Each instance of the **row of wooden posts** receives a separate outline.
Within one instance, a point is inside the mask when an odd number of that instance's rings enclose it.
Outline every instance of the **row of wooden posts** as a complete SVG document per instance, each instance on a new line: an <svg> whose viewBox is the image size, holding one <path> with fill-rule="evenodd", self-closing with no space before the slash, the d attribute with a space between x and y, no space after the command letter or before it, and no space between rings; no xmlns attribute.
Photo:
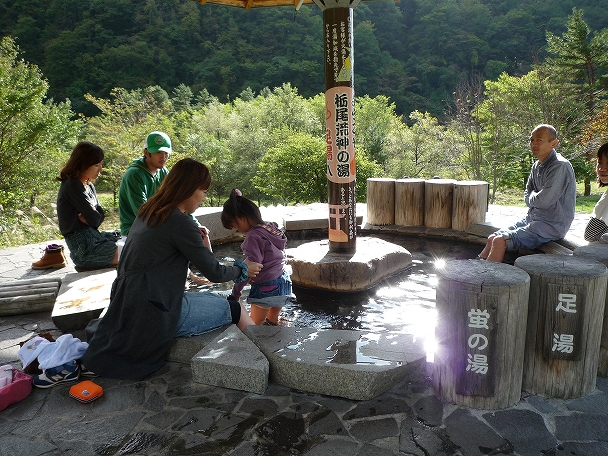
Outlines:
<svg viewBox="0 0 608 456"><path fill-rule="evenodd" d="M458 231L466 231L473 223L484 223L488 205L489 184L484 181L460 181L449 179L411 179L369 178L367 182L367 224L375 225L424 226L432 228L452 229Z"/></svg>
<svg viewBox="0 0 608 456"><path fill-rule="evenodd" d="M476 260L451 260L438 274L436 302L437 314L436 340L437 346L433 368L433 385L443 397L458 404L484 409L498 409L512 406L521 400L521 390L541 396L567 399L585 396L594 391L597 376L608 377L608 268L608 244L596 244L578 247L572 255L540 254L522 256L516 259L513 265Z"/></svg>
<svg viewBox="0 0 608 456"><path fill-rule="evenodd" d="M512 406L520 401L522 390L532 394L566 399L582 397L594 391L597 376L608 377L608 244L592 244L576 248L571 255L549 254L528 255L517 258L514 265L476 260L451 260L439 271L436 300L437 316L436 338L438 344L433 365L433 382L436 389L444 398L458 404L481 409L498 409ZM394 179L374 178L367 180L367 224L375 225L421 226L466 231L473 223L484 223L488 205L489 183L482 181L459 181L447 179Z"/></svg>

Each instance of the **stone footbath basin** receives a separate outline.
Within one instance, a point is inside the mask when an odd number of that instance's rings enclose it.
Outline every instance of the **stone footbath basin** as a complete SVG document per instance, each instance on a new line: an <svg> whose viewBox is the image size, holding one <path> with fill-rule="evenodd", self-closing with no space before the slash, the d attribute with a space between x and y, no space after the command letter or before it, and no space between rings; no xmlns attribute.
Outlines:
<svg viewBox="0 0 608 456"><path fill-rule="evenodd" d="M393 234L380 234L371 236L400 246L408 250L412 256L411 268L382 280L375 286L355 293L343 292L331 292L294 286L295 301L282 308L281 325L296 328L307 328L300 341L285 347L284 350L293 350L312 335L309 331L326 329L367 331L369 335L356 341L336 341L328 346L327 362L347 362L361 364L386 364L387 360L365 355L362 349L370 343L370 338L382 336L390 338L411 334L424 344L430 361L434 344L435 316L435 288L437 280L436 270L444 260L474 258L481 248L478 244L440 240L413 235ZM214 252L218 258L227 262L242 258L239 241L214 246ZM195 290L230 291L231 284L191 287L191 291ZM289 240L287 247L291 249L305 243L324 238L307 235L305 239Z"/></svg>

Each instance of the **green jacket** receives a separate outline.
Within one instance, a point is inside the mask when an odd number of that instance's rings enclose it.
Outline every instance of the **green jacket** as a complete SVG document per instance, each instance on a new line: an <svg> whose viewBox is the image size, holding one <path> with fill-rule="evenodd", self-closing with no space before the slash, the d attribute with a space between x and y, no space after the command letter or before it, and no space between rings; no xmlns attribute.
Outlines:
<svg viewBox="0 0 608 456"><path fill-rule="evenodd" d="M141 206L145 202L157 191L169 171L165 168L159 169L154 176L145 164L144 156L133 161L129 166L122 179L119 191L119 207L120 229L122 235L127 236Z"/></svg>

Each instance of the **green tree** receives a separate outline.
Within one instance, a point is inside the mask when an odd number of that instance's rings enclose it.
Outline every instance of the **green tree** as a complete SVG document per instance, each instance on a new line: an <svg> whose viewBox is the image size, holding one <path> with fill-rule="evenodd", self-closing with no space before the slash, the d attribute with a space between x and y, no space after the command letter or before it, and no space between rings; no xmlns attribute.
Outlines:
<svg viewBox="0 0 608 456"><path fill-rule="evenodd" d="M559 151L570 159L578 177L588 172L577 158L582 154L581 146L568 138L575 138L585 120L584 107L576 93L569 85L556 82L539 70L534 70L520 77L509 76L504 73L495 81L485 81L484 101L477 111L476 117L483 129L484 162L486 163L486 179L492 183L494 192L502 186L515 186L523 188L529 173L532 158L529 147L529 136L533 128L540 123L552 124L557 130L560 141Z"/></svg>
<svg viewBox="0 0 608 456"><path fill-rule="evenodd" d="M312 137L309 133L285 130L279 134L285 140L276 146L269 149L259 164L259 172L252 180L254 184L260 191L277 198L284 202L295 202L306 203L327 201L327 187L326 164L325 143L323 139Z"/></svg>
<svg viewBox="0 0 608 456"><path fill-rule="evenodd" d="M415 111L409 115L413 124L410 128L405 124L390 137L392 151L388 163L388 176L394 178L431 178L437 175L444 178L455 178L459 172L456 168L458 149L458 143L452 138L448 139L446 128L438 123L438 119L427 113Z"/></svg>
<svg viewBox="0 0 608 456"><path fill-rule="evenodd" d="M401 123L400 119L395 112L396 107L386 96L380 95L373 98L366 95L361 97L357 97L355 101L356 137L357 148L362 147L371 159L375 161L386 170L387 161L390 152L387 149L387 141L389 136Z"/></svg>
<svg viewBox="0 0 608 456"><path fill-rule="evenodd" d="M544 64L548 68L547 72L554 72L556 78L572 83L584 98L587 111L587 116L590 121L597 115L598 111L596 99L601 90L600 77L608 73L608 28L595 32L590 38L591 32L583 17L583 10L574 8L568 19L566 31L561 37L547 31L547 51L555 57L549 57ZM584 195L589 196L591 188L590 182L592 177L588 172L584 179L585 185ZM595 156L593 147L587 147L586 154L587 161L592 161Z"/></svg>
<svg viewBox="0 0 608 456"><path fill-rule="evenodd" d="M180 152L179 139L175 134L175 128L170 115L173 110L172 104L166 92L158 86L152 86L131 91L121 88L117 88L113 90L109 99L95 97L87 93L86 99L93 104L101 111L100 115L87 119L87 131L89 139L99 144L105 150L104 169L100 181L113 193L115 204L122 176L132 160L143 155L144 141L148 134L152 131L158 130L163 131L171 137L173 152L169 163L179 159Z"/></svg>
<svg viewBox="0 0 608 456"><path fill-rule="evenodd" d="M55 178L58 174L58 168L66 159L78 136L81 122L70 119L73 115L69 103L56 104L46 98L48 84L36 66L18 58L20 49L11 38L5 37L0 42L0 204L6 207L17 206L25 199L34 206L38 193L56 187Z"/></svg>

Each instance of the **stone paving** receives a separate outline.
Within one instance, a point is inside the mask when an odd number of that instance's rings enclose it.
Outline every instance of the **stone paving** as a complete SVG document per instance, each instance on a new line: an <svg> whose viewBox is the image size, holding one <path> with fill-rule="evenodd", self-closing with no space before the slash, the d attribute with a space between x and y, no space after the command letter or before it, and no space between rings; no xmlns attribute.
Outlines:
<svg viewBox="0 0 608 456"><path fill-rule="evenodd" d="M405 380L370 400L359 401L305 392L271 383L262 394L206 385L194 381L190 365L169 361L165 366L144 381L136 382L98 378L94 380L104 388L104 396L89 404L81 404L68 396L69 383L44 390L34 388L30 396L0 412L0 455L243 455L405 455L428 456L458 455L467 456L507 454L548 456L567 455L591 456L608 455L608 379L598 377L596 390L586 397L569 400L543 398L522 392L521 401L513 407L493 411L473 409L449 403L436 394L430 385L430 366L416 379ZM10 363L20 368L17 353L19 343L42 331L49 331L57 338L61 333L51 321L51 312L0 317L0 364ZM28 266L39 257L43 244L0 251L0 282L39 275ZM521 208L491 207L486 220L514 221L523 212ZM575 221L570 233L581 238L589 214L580 214ZM41 272L62 277L73 268ZM84 339L83 331L74 331L75 336Z"/></svg>

